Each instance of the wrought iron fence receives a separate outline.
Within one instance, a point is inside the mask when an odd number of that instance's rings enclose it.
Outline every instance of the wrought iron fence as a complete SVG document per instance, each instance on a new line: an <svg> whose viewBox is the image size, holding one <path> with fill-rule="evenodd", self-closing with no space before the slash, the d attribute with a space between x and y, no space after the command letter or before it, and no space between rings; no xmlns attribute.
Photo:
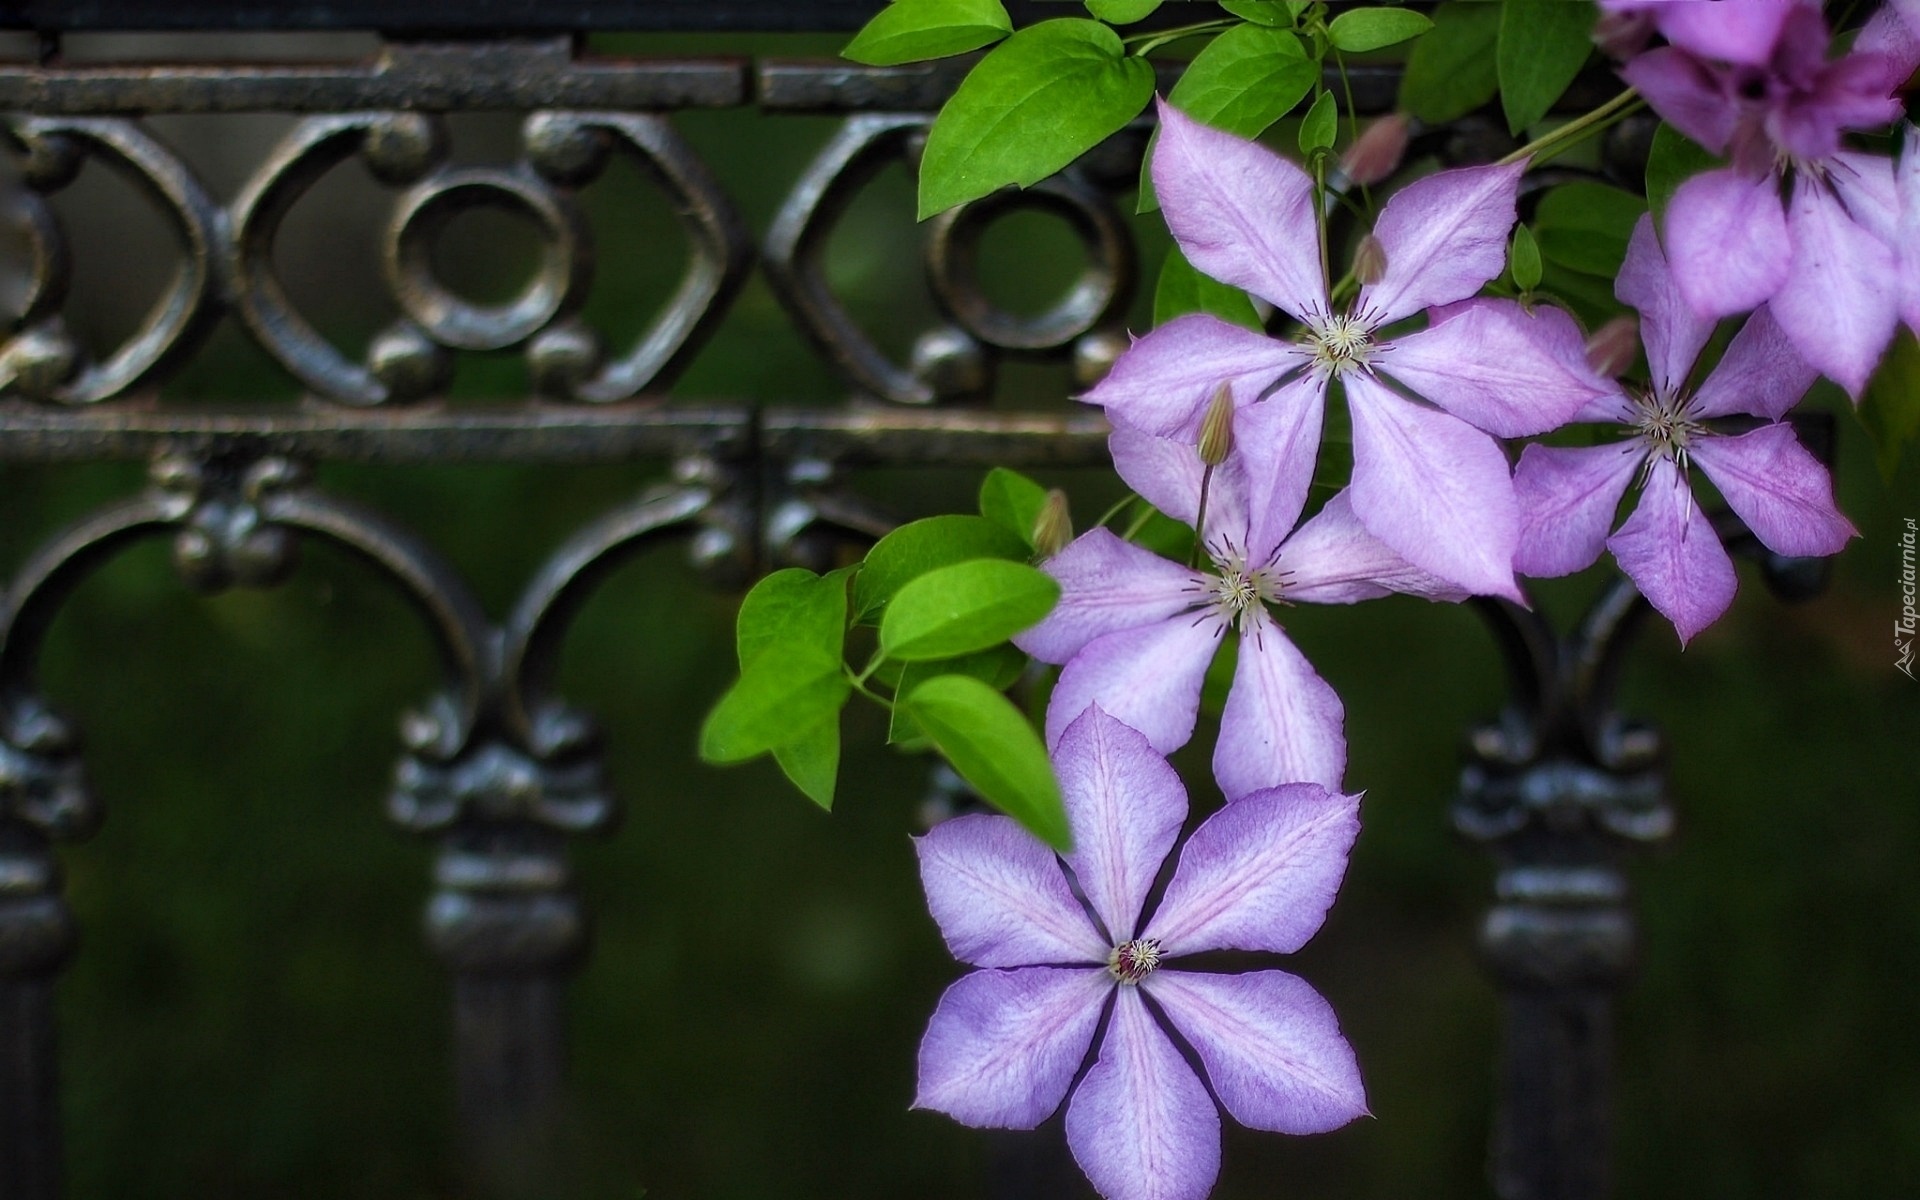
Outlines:
<svg viewBox="0 0 1920 1200"><path fill-rule="evenodd" d="M0 463L147 462L149 485L55 532L15 570L0 626L0 1148L0 1196L38 1200L59 1195L63 1174L52 994L76 941L54 847L87 837L100 821L73 727L45 702L35 675L42 642L75 586L132 542L164 538L186 583L204 591L270 585L286 575L302 542L329 543L362 560L416 607L438 645L445 684L404 719L388 815L436 844L426 938L452 973L461 1152L484 1187L513 1189L550 1149L565 1068L564 988L590 940L584 902L570 879L569 843L614 821L597 728L554 688L555 661L574 614L613 568L654 543L685 542L709 573L733 586L778 563L816 564L888 527L888 517L839 482L854 467L941 465L1093 466L1104 462L1104 424L1093 414L996 406L996 369L1009 362L1047 361L1085 386L1122 350L1139 276L1132 231L1114 198L1133 186L1148 129L1135 125L1042 186L994 196L933 220L925 231L925 269L939 317L903 355L887 351L837 294L826 255L836 224L879 170L912 160L956 68L867 68L823 59L601 56L578 38L596 29L851 29L875 6L870 0L802 4L619 2L566 6L390 0L275 7L107 0L10 6L0 16L39 35L39 61L0 64L0 112L19 176L5 203L30 265L0 352ZM1621 653L1643 608L1626 586L1607 591L1569 634L1504 603L1484 608L1512 672L1513 702L1498 722L1474 733L1454 825L1498 860L1497 896L1479 938L1506 1012L1494 1170L1501 1196L1579 1199L1606 1195L1612 1007L1635 950L1622 856L1670 832L1659 737L1614 710ZM567 538L497 620L435 548L395 519L316 485L315 464L626 463L671 460L672 478ZM86 163L117 171L163 218L176 245L173 278L134 333L93 357L63 324L70 247L50 204ZM328 340L292 297L274 257L283 222L318 182L356 160L388 193L380 266L397 313L356 357ZM688 249L678 288L644 330L614 346L581 315L597 259L580 193L616 160L638 170L671 205ZM792 322L855 396L835 409L664 401L754 270L772 285ZM671 118L693 108L833 116L839 123L763 230L751 229ZM383 29L378 55L345 63L68 64L60 42L78 30ZM1009 311L981 285L980 240L987 225L1016 208L1058 216L1083 246L1087 266L1063 297L1039 313ZM507 210L538 229L539 263L523 289L498 304L468 299L436 275L433 245L454 217L476 208ZM307 398L298 405L224 410L157 399L157 389L223 321L267 354ZM146 122L154 114L295 113L294 127L233 196L216 196ZM448 156L447 114L515 113L521 147L511 163L473 166ZM527 393L476 407L441 403L457 362L479 352L523 361ZM1484 161L1510 148L1501 129L1473 119L1422 134L1420 150L1453 163ZM1628 122L1607 143L1606 169L1635 178L1647 126ZM1049 1168L1021 1144L1006 1151L1005 1195L1027 1195ZM1363 112L1392 104L1393 71L1359 68L1350 82ZM1806 563L1767 561L1768 578L1789 593L1818 586Z"/></svg>

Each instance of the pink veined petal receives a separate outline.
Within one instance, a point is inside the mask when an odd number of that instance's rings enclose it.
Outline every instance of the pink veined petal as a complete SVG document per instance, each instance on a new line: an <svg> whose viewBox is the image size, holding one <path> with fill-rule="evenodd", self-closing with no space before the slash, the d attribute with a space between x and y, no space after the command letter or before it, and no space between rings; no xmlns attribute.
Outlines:
<svg viewBox="0 0 1920 1200"><path fill-rule="evenodd" d="M1301 320L1328 307L1325 281L1320 263L1311 178L1297 166L1256 143L1200 124L1163 101L1158 103L1159 125L1151 167L1153 181L1167 224L1191 264L1209 276L1251 292Z"/></svg>
<svg viewBox="0 0 1920 1200"><path fill-rule="evenodd" d="M1088 644L1064 669L1049 702L1046 733L1049 746L1056 745L1067 726L1094 702L1116 719L1142 733L1160 754L1170 753L1190 740L1196 722L1201 687L1208 665L1217 651L1222 625L1219 617L1210 610L1104 635Z"/></svg>
<svg viewBox="0 0 1920 1200"><path fill-rule="evenodd" d="M1740 106L1728 92L1724 72L1679 49L1664 46L1638 54L1620 68L1620 75L1642 95L1654 111L1689 138L1717 154L1725 152L1740 116Z"/></svg>
<svg viewBox="0 0 1920 1200"><path fill-rule="evenodd" d="M1136 986L1118 986L1113 1016L1098 1059L1074 1093L1067 1110L1065 1133L1075 1160L1104 1200L1204 1200L1218 1176L1220 1161L1220 1121L1218 1111L1201 1082L1147 1010Z"/></svg>
<svg viewBox="0 0 1920 1200"><path fill-rule="evenodd" d="M1146 895L1183 826L1188 809L1186 792L1177 774L1139 733L1111 718L1097 705L1092 705L1063 732L1052 754L1076 848L1067 858L1090 904L1116 942L1133 939Z"/></svg>
<svg viewBox="0 0 1920 1200"><path fill-rule="evenodd" d="M1283 596L1290 602L1348 604L1396 593L1412 595L1431 600L1460 601L1470 593L1414 566L1366 530L1352 511L1348 492L1343 488L1284 544L1276 566L1286 573Z"/></svg>
<svg viewBox="0 0 1920 1200"><path fill-rule="evenodd" d="M1348 855L1359 831L1359 795L1343 795L1312 784L1292 784L1249 794L1229 804L1204 821L1180 851L1178 867L1160 906L1146 926L1146 936L1160 939L1164 955L1173 956L1223 949L1294 953L1321 927L1345 872Z"/></svg>
<svg viewBox="0 0 1920 1200"><path fill-rule="evenodd" d="M1230 324L1208 314L1190 314L1176 318L1135 341L1096 386L1079 399L1105 408L1111 421L1158 435L1196 439L1205 409L1222 381L1229 385L1237 403L1248 404L1279 377L1302 364L1301 352L1287 343Z"/></svg>
<svg viewBox="0 0 1920 1200"><path fill-rule="evenodd" d="M1189 525L1197 520L1204 468L1195 441L1159 437L1119 427L1109 437L1110 453L1117 475L1158 510ZM1232 455L1215 469L1207 485L1208 495L1205 537L1210 540L1224 537L1236 546L1244 546L1249 535L1248 464L1243 455Z"/></svg>
<svg viewBox="0 0 1920 1200"><path fill-rule="evenodd" d="M1737 583L1731 560L1690 491L1689 484L1669 459L1656 460L1637 509L1607 543L1623 571L1631 578L1652 605L1672 622L1683 646L1726 611L1733 598Z"/></svg>
<svg viewBox="0 0 1920 1200"><path fill-rule="evenodd" d="M1706 58L1751 65L1767 65L1780 41L1783 27L1802 0L1740 0L1736 3L1680 2L1654 6L1658 28L1673 44Z"/></svg>
<svg viewBox="0 0 1920 1200"><path fill-rule="evenodd" d="M1707 418L1743 413L1778 419L1797 404L1817 378L1817 372L1800 355L1772 315L1771 306L1763 306L1748 317L1717 366L1697 391L1687 413L1692 418Z"/></svg>
<svg viewBox="0 0 1920 1200"><path fill-rule="evenodd" d="M1233 682L1226 702L1213 761L1214 777L1229 801L1260 789L1301 782L1338 788L1345 770L1344 708L1336 693L1315 671L1274 620L1262 610L1252 610L1251 628L1242 632Z"/></svg>
<svg viewBox="0 0 1920 1200"><path fill-rule="evenodd" d="M1898 170L1898 189L1899 207L1896 244L1900 249L1900 289L1902 318L1910 328L1920 332L1920 128L1909 124Z"/></svg>
<svg viewBox="0 0 1920 1200"><path fill-rule="evenodd" d="M1045 571L1061 584L1061 599L1042 622L1014 637L1016 646L1043 662L1065 664L1089 642L1104 634L1167 619L1192 607L1196 573L1125 541L1104 528L1094 528L1042 564Z"/></svg>
<svg viewBox="0 0 1920 1200"><path fill-rule="evenodd" d="M1615 296L1640 312L1640 331L1657 393L1670 396L1681 392L1703 347L1714 331L1715 320L1698 315L1682 296L1658 240L1650 214L1641 216L1635 227L1616 283Z"/></svg>
<svg viewBox="0 0 1920 1200"><path fill-rule="evenodd" d="M1677 190L1666 212L1665 245L1672 272L1683 296L1697 314L1715 319L1751 309L1768 300L1786 280L1792 253L1785 217L1778 196L1778 179L1770 174L1754 182L1729 169L1719 169L1692 177Z"/></svg>
<svg viewBox="0 0 1920 1200"><path fill-rule="evenodd" d="M1235 419L1236 456L1244 467L1249 527L1244 549L1248 562L1267 563L1298 521L1312 481L1322 429L1325 379L1307 376L1263 402L1240 410Z"/></svg>
<svg viewBox="0 0 1920 1200"><path fill-rule="evenodd" d="M1514 562L1516 572L1533 577L1556 577L1590 566L1603 551L1620 501L1645 455L1635 442L1607 446L1568 448L1531 444L1524 448L1513 478L1520 517L1520 539Z"/></svg>
<svg viewBox="0 0 1920 1200"><path fill-rule="evenodd" d="M1411 563L1474 593L1521 598L1510 567L1518 536L1518 522L1506 457L1490 437L1445 412L1414 406L1362 374L1351 373L1345 378L1354 435L1354 466L1350 491L1354 511L1368 530Z"/></svg>
<svg viewBox="0 0 1920 1200"><path fill-rule="evenodd" d="M1471 296L1502 271L1506 261L1506 242L1516 218L1518 187L1525 163L1448 170L1412 182L1388 200L1373 230L1387 261L1382 279L1362 289L1355 309L1384 326L1431 306L1447 304Z"/></svg>
<svg viewBox="0 0 1920 1200"><path fill-rule="evenodd" d="M919 1049L917 1093L912 1107L943 1112L972 1127L1032 1129L1056 1111L1084 1060L1113 979L1105 967L1074 969L1032 967L1014 971L984 970L965 975L945 991L934 1013Z"/></svg>
<svg viewBox="0 0 1920 1200"><path fill-rule="evenodd" d="M1615 387L1595 375L1586 363L1582 335L1570 316L1558 308L1542 306L1530 314L1513 300L1481 300L1448 321L1397 339L1376 356L1374 366L1409 390L1472 425L1501 437L1533 436L1561 426L1592 400L1612 395Z"/></svg>
<svg viewBox="0 0 1920 1200"><path fill-rule="evenodd" d="M1857 400L1898 325L1899 294L1894 251L1867 229L1856 223L1829 189L1803 177L1797 184L1788 223L1793 245L1789 275L1769 304L1776 319L1805 361L1843 386Z"/></svg>
<svg viewBox="0 0 1920 1200"><path fill-rule="evenodd" d="M1341 1033L1331 1005L1303 979L1271 969L1236 975L1208 974L1162 969L1140 984L1162 1007L1171 1023L1196 1050L1221 1101L1233 1118L1254 1129L1293 1134L1328 1132L1368 1114L1363 1083L1353 1050Z"/></svg>
<svg viewBox="0 0 1920 1200"><path fill-rule="evenodd" d="M944 821L914 842L931 913L952 953L959 961L982 967L1010 967L1052 963L1103 963L1109 951L1079 901L1075 899L1052 852L1010 818L992 814L971 814Z"/></svg>
<svg viewBox="0 0 1920 1200"><path fill-rule="evenodd" d="M1871 55L1882 59L1884 70L1878 81L1890 92L1904 85L1920 65L1920 0L1889 0L1874 13L1855 40L1852 51L1857 55Z"/></svg>
<svg viewBox="0 0 1920 1200"><path fill-rule="evenodd" d="M1831 477L1826 467L1800 444L1790 424L1770 424L1738 436L1700 439L1691 447L1691 457L1719 489L1724 498L1765 546L1777 553L1795 556L1822 556L1836 553L1858 532L1835 505Z"/></svg>
<svg viewBox="0 0 1920 1200"><path fill-rule="evenodd" d="M1828 157L1826 176L1853 221L1891 245L1897 242L1900 204L1894 162L1886 156L1843 151Z"/></svg>

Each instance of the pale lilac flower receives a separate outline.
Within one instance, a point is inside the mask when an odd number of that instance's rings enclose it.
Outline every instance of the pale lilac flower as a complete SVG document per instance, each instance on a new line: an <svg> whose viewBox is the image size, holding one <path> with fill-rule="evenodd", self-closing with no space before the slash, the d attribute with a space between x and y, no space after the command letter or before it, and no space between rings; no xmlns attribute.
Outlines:
<svg viewBox="0 0 1920 1200"><path fill-rule="evenodd" d="M1920 128L1909 124L1897 174L1898 212L1896 230L1896 244L1899 249L1899 293L1901 318L1915 333L1920 333Z"/></svg>
<svg viewBox="0 0 1920 1200"><path fill-rule="evenodd" d="M1800 556L1835 554L1856 531L1834 505L1830 475L1781 419L1816 378L1765 307L1755 311L1731 343L1720 363L1695 390L1687 386L1696 359L1713 331L1714 322L1696 315L1681 296L1646 216L1636 228L1616 287L1620 300L1639 309L1652 380L1647 387L1632 385L1580 413L1580 421L1624 423L1631 438L1622 444L1578 448L1528 445L1514 474L1524 522L1515 569L1532 576L1560 576L1592 564L1605 546L1654 607L1673 622L1683 644L1726 611L1736 587L1733 564L1690 490L1689 470L1698 465L1759 540L1778 554ZM1643 495L1631 516L1609 537L1617 506L1637 475ZM1737 414L1764 418L1766 423L1738 435L1722 434L1710 422Z"/></svg>
<svg viewBox="0 0 1920 1200"><path fill-rule="evenodd" d="M1339 1128L1367 1111L1357 1064L1328 1003L1305 981L1276 969L1217 975L1177 969L1168 959L1211 950L1296 951L1319 929L1337 891L1358 826L1358 798L1299 783L1250 795L1202 822L1178 852L1178 865L1157 907L1147 911L1146 899L1188 816L1187 798L1178 776L1139 733L1091 707L1063 735L1054 754L1075 848L1064 862L1008 817L978 813L946 821L915 842L930 910L955 958L983 969L962 977L944 993L920 1047L916 1107L934 1109L972 1126L1029 1129L1045 1121L1070 1094L1064 1126L1071 1152L1097 1190L1109 1200L1200 1200L1212 1189L1220 1164L1220 1116L1208 1089L1244 1125L1267 1131L1308 1134ZM1169 1026L1196 1055L1207 1077L1204 1084L1168 1035ZM1095 1062L1081 1074L1103 1015L1111 1011Z"/></svg>
<svg viewBox="0 0 1920 1200"><path fill-rule="evenodd" d="M1786 0L1742 0L1738 3L1669 3L1650 9L1672 44L1638 55L1620 71L1662 117L1705 148L1733 159L1729 167L1702 173L1680 186L1665 214L1664 240L1680 290L1695 311L1709 317L1732 315L1766 303L1802 357L1858 397L1896 325L1894 185L1891 160L1841 148L1846 131L1884 128L1900 109L1891 94L1893 66L1883 54L1857 52L1827 61L1828 31L1817 5Z"/></svg>
<svg viewBox="0 0 1920 1200"><path fill-rule="evenodd" d="M1331 381L1342 381L1353 425L1352 509L1367 529L1408 561L1475 593L1517 595L1510 562L1518 531L1507 460L1494 438L1535 434L1563 423L1593 394L1541 342L1578 335L1565 315L1546 309L1532 315L1510 301L1476 301L1453 319L1416 332L1389 334L1389 328L1432 307L1469 298L1502 270L1522 164L1447 171L1412 183L1388 200L1363 256L1381 270L1361 272L1363 285L1350 309L1334 311L1318 253L1314 183L1304 171L1255 143L1203 126L1163 104L1151 171L1168 227L1191 263L1202 271L1271 302L1306 327L1300 342L1275 340L1200 314L1179 318L1140 338L1084 400L1104 406L1115 424L1191 440L1218 385L1229 383L1241 420L1258 411L1267 430L1265 470L1305 490L1320 437L1323 406Z"/></svg>
<svg viewBox="0 0 1920 1200"><path fill-rule="evenodd" d="M1228 798L1291 781L1339 788L1346 760L1342 703L1275 621L1268 604L1350 603L1398 592L1451 601L1465 598L1464 590L1410 565L1362 526L1343 491L1296 531L1305 485L1262 464L1286 459L1270 451L1285 434L1286 411L1265 403L1239 414L1236 446L1209 479L1199 570L1161 558L1100 528L1089 531L1043 566L1063 587L1060 601L1044 621L1014 638L1018 646L1041 661L1066 664L1049 703L1046 737L1052 745L1088 705L1096 703L1168 753L1186 743L1194 732L1203 678L1223 636L1230 631L1239 639L1239 657L1212 762L1216 779ZM1198 522L1204 467L1192 444L1120 428L1109 439L1114 464L1123 481L1160 510L1190 524Z"/></svg>

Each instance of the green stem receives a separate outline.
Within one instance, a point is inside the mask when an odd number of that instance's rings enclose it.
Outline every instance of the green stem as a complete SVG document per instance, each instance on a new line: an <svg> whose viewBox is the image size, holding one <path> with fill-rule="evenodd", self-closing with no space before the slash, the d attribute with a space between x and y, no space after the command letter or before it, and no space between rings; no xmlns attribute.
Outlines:
<svg viewBox="0 0 1920 1200"><path fill-rule="evenodd" d="M885 660L882 654L877 648L865 668L857 675L853 675L849 670L849 676L856 688L864 689L863 685Z"/></svg>
<svg viewBox="0 0 1920 1200"><path fill-rule="evenodd" d="M1136 493L1128 492L1105 512L1095 523L1095 528L1103 527L1113 520L1130 504L1138 498Z"/></svg>
<svg viewBox="0 0 1920 1200"><path fill-rule="evenodd" d="M881 706L891 712L894 707L892 700L882 696L868 688L864 682L866 677L864 673L859 677L849 676L855 690Z"/></svg>
<svg viewBox="0 0 1920 1200"><path fill-rule="evenodd" d="M1131 53L1142 57L1163 46L1182 39L1200 34L1222 32L1240 23L1233 20L1216 20L1187 26L1132 35L1122 39L1123 44L1133 48Z"/></svg>
<svg viewBox="0 0 1920 1200"><path fill-rule="evenodd" d="M1530 159L1537 164L1547 160L1587 137L1599 132L1645 105L1638 93L1630 88L1603 105L1553 130L1502 158L1497 165L1506 165Z"/></svg>

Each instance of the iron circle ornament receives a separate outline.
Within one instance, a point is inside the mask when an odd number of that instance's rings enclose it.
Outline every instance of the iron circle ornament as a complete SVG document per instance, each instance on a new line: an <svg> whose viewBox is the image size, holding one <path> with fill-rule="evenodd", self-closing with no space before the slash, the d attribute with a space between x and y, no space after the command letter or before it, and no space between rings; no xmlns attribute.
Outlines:
<svg viewBox="0 0 1920 1200"><path fill-rule="evenodd" d="M575 204L528 170L470 167L442 171L421 181L401 197L390 225L382 266L400 307L434 340L461 350L500 350L525 341L560 316L575 309L589 285L592 271L591 236ZM457 215L479 208L493 208L529 216L539 229L541 259L532 278L516 297L503 304L480 304L453 293L435 275L431 261L433 243Z"/></svg>
<svg viewBox="0 0 1920 1200"><path fill-rule="evenodd" d="M1008 351L1042 351L1060 348L1110 320L1125 303L1134 265L1133 242L1106 195L1069 172L1021 190L1004 189L944 213L931 220L926 246L929 280L936 299L959 326L989 345ZM1082 244L1089 261L1063 298L1039 314L1025 315L1009 312L989 298L981 287L979 269L981 242L988 228L1003 216L1022 210L1050 213L1063 219Z"/></svg>

